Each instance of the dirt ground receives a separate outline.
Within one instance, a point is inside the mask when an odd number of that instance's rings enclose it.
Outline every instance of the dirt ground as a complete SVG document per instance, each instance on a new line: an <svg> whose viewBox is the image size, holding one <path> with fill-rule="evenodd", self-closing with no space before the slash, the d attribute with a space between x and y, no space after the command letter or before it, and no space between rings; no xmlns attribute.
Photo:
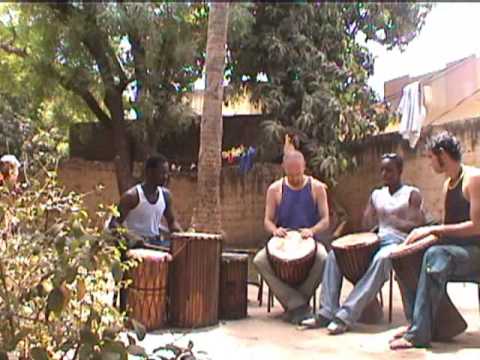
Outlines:
<svg viewBox="0 0 480 360"><path fill-rule="evenodd" d="M397 285L394 285L393 304L393 320L391 325L387 320L388 288L387 283L383 289L384 305L384 321L375 325L358 325L351 332L338 336L329 336L325 330L299 330L281 320L282 309L277 300L271 312L267 313L265 290L263 306L259 307L256 301L257 288L249 287L249 299L248 318L240 320L220 322L218 326L194 331L182 331L165 330L148 334L142 345L150 350L171 342L185 347L191 339L194 344L194 350L200 351L200 357L207 359L240 359L244 360L263 359L337 359L386 359L390 360L401 359L480 359L479 303L477 293L477 284L448 284L448 291L453 301L468 323L468 330L449 343L433 343L431 349L418 349L394 352L389 350L388 341L397 328L405 323L400 295ZM342 298L346 296L351 287L344 283Z"/></svg>

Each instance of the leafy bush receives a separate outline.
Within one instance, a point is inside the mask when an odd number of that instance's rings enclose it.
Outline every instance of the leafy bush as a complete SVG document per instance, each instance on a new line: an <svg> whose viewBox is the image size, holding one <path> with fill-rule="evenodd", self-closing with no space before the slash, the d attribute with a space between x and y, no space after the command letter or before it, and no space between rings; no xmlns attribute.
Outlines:
<svg viewBox="0 0 480 360"><path fill-rule="evenodd" d="M7 359L9 353L21 359L127 359L127 346L118 339L124 323L123 317L111 304L111 294L117 289L113 278L122 279L122 268L119 251L113 237L94 228L82 204L82 196L74 193L68 193L57 183L54 152L50 151L49 133L36 133L27 143L30 162L29 171L35 171L27 177L19 194L13 195L7 187L0 189L0 212L2 236L0 243L0 359Z"/></svg>

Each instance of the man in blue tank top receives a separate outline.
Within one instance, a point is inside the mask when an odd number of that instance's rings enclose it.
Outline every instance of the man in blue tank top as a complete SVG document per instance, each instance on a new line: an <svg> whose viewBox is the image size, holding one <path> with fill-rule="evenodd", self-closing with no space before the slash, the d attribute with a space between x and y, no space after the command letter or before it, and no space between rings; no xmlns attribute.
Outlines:
<svg viewBox="0 0 480 360"><path fill-rule="evenodd" d="M266 206L264 224L267 231L274 236L283 237L287 236L287 230L298 230L303 238L311 238L327 229L329 225L329 216L326 190L326 186L318 180L305 175L305 160L301 152L293 149L285 153L282 164L286 177L276 181L268 188L266 198ZM312 313L308 303L322 279L323 267L326 252L322 244L318 244L315 260L307 279L299 286L295 288L280 280L275 274L269 262L265 248L258 253L254 260L254 264L266 282L286 311L286 319L292 323L297 324Z"/></svg>

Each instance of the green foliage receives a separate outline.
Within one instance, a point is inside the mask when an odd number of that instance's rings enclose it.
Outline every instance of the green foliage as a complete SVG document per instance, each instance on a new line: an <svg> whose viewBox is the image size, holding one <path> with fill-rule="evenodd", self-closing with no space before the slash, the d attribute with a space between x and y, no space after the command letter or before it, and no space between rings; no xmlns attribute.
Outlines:
<svg viewBox="0 0 480 360"><path fill-rule="evenodd" d="M242 5L244 17L251 17L242 23L254 23L242 36L230 38L228 73L234 87L241 90L247 89L251 91L253 101L260 103L268 119L264 124L267 136L270 140L266 147L276 146L280 152L282 139L286 133L297 136L314 172L333 182L335 175L352 163L352 156L346 152L345 143L359 140L384 128L388 123L390 115L385 105L379 105L376 96L367 84L368 77L373 74L373 58L368 49L358 41L362 34L368 40L378 41L390 48L397 47L402 48L418 34L431 5L411 3L311 3L307 4L266 4ZM261 72L267 81L259 81L256 76Z"/></svg>
<svg viewBox="0 0 480 360"><path fill-rule="evenodd" d="M63 357L89 359L110 353L117 353L126 358L127 346L117 340L123 327L123 318L111 305L110 295L116 288L110 270L121 258L112 236L98 231L92 224L82 203L82 196L74 193L68 193L57 183L56 174L53 167L56 161L50 152L46 134L41 132L30 139L30 175L20 193L14 196L6 187L0 188L0 214L2 222L0 246L2 255L0 259L0 356L15 354L22 359L55 359Z"/></svg>
<svg viewBox="0 0 480 360"><path fill-rule="evenodd" d="M193 114L185 103L185 95L192 90L194 81L200 77L203 69L208 9L205 4L161 3L114 3L38 4L8 4L1 7L0 43L9 44L11 51L3 46L0 59L4 66L1 71L7 75L3 80L14 84L13 94L27 93L30 104L30 115L48 115L50 122L65 128L73 122L99 120L108 126L118 112L123 116L134 110L139 118L145 120L146 127L141 135L153 149L164 135L178 128L179 124L191 122ZM118 104L107 103L105 97L114 85L123 98ZM128 96L136 86L138 92L136 97Z"/></svg>

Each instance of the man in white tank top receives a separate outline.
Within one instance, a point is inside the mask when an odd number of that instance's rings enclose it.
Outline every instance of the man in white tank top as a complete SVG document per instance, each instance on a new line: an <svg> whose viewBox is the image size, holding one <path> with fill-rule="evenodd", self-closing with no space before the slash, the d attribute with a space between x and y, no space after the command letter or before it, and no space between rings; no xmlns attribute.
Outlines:
<svg viewBox="0 0 480 360"><path fill-rule="evenodd" d="M181 231L181 227L176 220L173 209L171 193L166 187L169 177L169 167L167 159L162 155L149 157L145 162L145 177L144 182L133 187L126 191L122 196L119 203L118 208L120 215L118 218L112 218L109 227L113 228L123 225L132 233L147 242L160 245L169 246L169 241L161 239L161 233L166 231L170 232ZM162 218L165 218L168 228L162 224Z"/></svg>
<svg viewBox="0 0 480 360"><path fill-rule="evenodd" d="M396 154L387 154L382 156L381 171L384 186L373 191L364 213L363 226L366 231L370 231L374 226L378 224L378 235L381 241L380 248L376 253L368 269L341 306L339 300L343 277L336 260L334 252L330 251L327 257L322 283L320 302L321 308L316 316L301 323L307 327L327 327L329 335L337 335L345 332L357 322L366 306L373 300L389 276L392 266L389 255L397 245L405 240L410 230L417 226L426 223L422 208L422 198L418 188L402 184L401 177L403 166L403 159Z"/></svg>

